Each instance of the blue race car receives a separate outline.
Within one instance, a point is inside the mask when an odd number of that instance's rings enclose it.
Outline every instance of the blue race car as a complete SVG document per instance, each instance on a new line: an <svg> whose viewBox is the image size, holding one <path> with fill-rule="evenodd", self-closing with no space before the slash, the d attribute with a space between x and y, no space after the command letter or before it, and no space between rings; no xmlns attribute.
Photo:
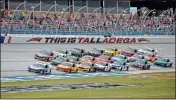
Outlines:
<svg viewBox="0 0 176 100"><path fill-rule="evenodd" d="M40 75L51 74L51 69L50 65L38 62L34 64L33 64L28 67L28 72L32 72L42 74Z"/></svg>

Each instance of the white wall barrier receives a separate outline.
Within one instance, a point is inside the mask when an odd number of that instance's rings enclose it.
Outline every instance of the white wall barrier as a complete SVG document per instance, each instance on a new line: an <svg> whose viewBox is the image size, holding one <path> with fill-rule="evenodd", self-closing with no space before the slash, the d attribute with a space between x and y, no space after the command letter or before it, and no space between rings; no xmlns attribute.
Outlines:
<svg viewBox="0 0 176 100"><path fill-rule="evenodd" d="M67 36L63 35L54 36L40 35L32 35L34 36L28 35L23 36L17 35L13 35L9 36L5 36L5 38L3 42L1 43L80 43L84 44L89 43L113 43L117 44L126 43L142 43L140 44L149 43L175 43L175 36L114 36L110 37L98 36L77 36L71 35Z"/></svg>

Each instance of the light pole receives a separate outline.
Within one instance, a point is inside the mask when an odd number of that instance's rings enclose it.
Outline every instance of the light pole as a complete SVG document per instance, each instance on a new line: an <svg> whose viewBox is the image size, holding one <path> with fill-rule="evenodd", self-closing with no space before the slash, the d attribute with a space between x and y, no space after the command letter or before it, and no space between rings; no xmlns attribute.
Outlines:
<svg viewBox="0 0 176 100"><path fill-rule="evenodd" d="M154 9L152 10L145 16L144 21L145 22L147 18L150 13L156 10L157 9Z"/></svg>
<svg viewBox="0 0 176 100"><path fill-rule="evenodd" d="M92 12L92 16L95 12L98 12L96 11L102 8L103 7L98 7L100 8L95 9L93 13ZM90 19L90 17L87 24L87 28L86 33L87 35L88 29L90 27L88 27Z"/></svg>
<svg viewBox="0 0 176 100"><path fill-rule="evenodd" d="M121 12L119 16L120 16L125 12L127 12L125 11L130 9L131 8L127 8L125 9ZM117 23L119 22L120 18L119 18L115 25L114 33L116 31Z"/></svg>
<svg viewBox="0 0 176 100"><path fill-rule="evenodd" d="M84 6L82 7L77 11L75 16L74 17L74 22L80 10L84 9L82 8L87 8L87 6ZM70 31L70 33L73 28L73 26L72 26Z"/></svg>
<svg viewBox="0 0 176 100"><path fill-rule="evenodd" d="M20 6L26 3L26 1L25 1L21 3L16 7L14 15L15 15L17 11ZM12 29L12 24L14 21L14 17L13 17L10 25Z"/></svg>
<svg viewBox="0 0 176 100"><path fill-rule="evenodd" d="M37 6L32 7L32 10L29 17L31 16L36 7L37 7L43 3L41 2L36 5ZM34 14L33 15L34 17Z"/></svg>
<svg viewBox="0 0 176 100"><path fill-rule="evenodd" d="M61 21L64 14L66 10L72 7L73 6L75 5L71 5L66 8L62 10L64 11L60 12L62 13L61 16L61 17L59 21L59 26L60 28Z"/></svg>
<svg viewBox="0 0 176 100"><path fill-rule="evenodd" d="M56 5L51 6L48 10L46 14L47 15L52 8L57 6L59 4L54 4Z"/></svg>
<svg viewBox="0 0 176 100"><path fill-rule="evenodd" d="M2 9L5 9L5 2L4 1L0 1L0 4L4 3L4 8ZM0 7L0 9L1 9L1 8Z"/></svg>
<svg viewBox="0 0 176 100"><path fill-rule="evenodd" d="M136 13L137 13L147 7L142 7L142 8L137 10ZM130 20L133 20L133 16L132 14L132 19Z"/></svg>

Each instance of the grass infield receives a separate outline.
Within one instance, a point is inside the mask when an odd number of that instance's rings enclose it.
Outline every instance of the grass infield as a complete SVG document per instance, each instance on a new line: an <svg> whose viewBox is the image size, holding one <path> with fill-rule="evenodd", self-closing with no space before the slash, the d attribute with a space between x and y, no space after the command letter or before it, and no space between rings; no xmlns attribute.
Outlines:
<svg viewBox="0 0 176 100"><path fill-rule="evenodd" d="M68 79L50 80L34 81L14 82L5 82L1 83L1 86L22 86L35 85L62 84L72 84L93 83L110 83L121 84L138 85L136 86L119 87L113 88L102 88L96 89L76 90L64 90L46 91L28 92L8 93L1 93L1 97L2 99L9 98L42 98L74 98L103 98L121 98L125 99L132 98L138 98L142 99L149 98L156 99L160 98L162 99L166 98L168 99L172 99L176 98L175 95L175 72L170 72L168 73L152 73L135 75L115 76L105 76L88 78Z"/></svg>

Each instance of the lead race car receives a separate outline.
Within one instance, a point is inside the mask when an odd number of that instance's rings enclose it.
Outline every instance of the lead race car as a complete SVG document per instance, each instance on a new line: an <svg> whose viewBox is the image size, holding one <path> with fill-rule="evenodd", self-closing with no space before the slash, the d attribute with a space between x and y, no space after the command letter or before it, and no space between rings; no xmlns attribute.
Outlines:
<svg viewBox="0 0 176 100"><path fill-rule="evenodd" d="M157 55L158 51L158 50L146 47L147 48L141 49L138 50L138 54L148 54Z"/></svg>
<svg viewBox="0 0 176 100"><path fill-rule="evenodd" d="M54 51L50 50L43 50L38 53L34 55L36 56L34 58L39 60L48 62L53 60L54 59L58 56Z"/></svg>
<svg viewBox="0 0 176 100"><path fill-rule="evenodd" d="M32 72L42 74L40 75L51 74L51 66L47 64L39 62L38 62L34 64L33 64L28 67L28 72Z"/></svg>

